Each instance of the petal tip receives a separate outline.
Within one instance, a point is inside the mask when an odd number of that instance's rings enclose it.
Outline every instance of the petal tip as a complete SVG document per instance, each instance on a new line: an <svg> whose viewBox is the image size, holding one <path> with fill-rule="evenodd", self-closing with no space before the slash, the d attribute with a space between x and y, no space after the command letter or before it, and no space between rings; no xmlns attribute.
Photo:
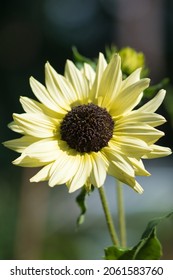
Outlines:
<svg viewBox="0 0 173 280"><path fill-rule="evenodd" d="M137 193L142 194L143 194L144 190L143 189L137 181L135 185L133 188Z"/></svg>

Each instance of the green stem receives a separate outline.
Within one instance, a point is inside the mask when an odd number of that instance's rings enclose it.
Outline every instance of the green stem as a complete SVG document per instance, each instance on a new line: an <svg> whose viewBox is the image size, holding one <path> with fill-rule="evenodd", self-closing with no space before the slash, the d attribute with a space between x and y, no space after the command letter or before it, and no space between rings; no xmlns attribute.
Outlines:
<svg viewBox="0 0 173 280"><path fill-rule="evenodd" d="M104 211L107 224L108 228L113 244L117 246L119 245L119 241L115 230L112 218L108 205L105 192L104 189L104 187L100 187L99 190L100 197L102 205Z"/></svg>
<svg viewBox="0 0 173 280"><path fill-rule="evenodd" d="M121 245L122 247L126 247L126 232L125 215L124 208L123 193L122 184L118 179L117 182L117 192L118 208L118 213L119 225L120 235Z"/></svg>

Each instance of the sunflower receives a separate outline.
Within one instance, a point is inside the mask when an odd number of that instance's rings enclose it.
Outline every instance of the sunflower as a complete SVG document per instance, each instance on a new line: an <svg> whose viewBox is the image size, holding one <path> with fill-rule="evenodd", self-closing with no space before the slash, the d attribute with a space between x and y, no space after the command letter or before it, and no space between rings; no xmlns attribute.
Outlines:
<svg viewBox="0 0 173 280"><path fill-rule="evenodd" d="M20 138L4 142L5 146L21 154L13 163L25 167L42 167L38 173L30 179L31 182L48 181L49 186L65 184L71 193L84 186L89 191L92 185L99 188L104 184L107 174L113 176L139 193L144 191L136 180L136 176L146 176L150 175L143 165L142 159L166 156L171 154L171 149L154 144L164 133L155 128L165 122L165 118L155 112L162 102L165 95L165 90L160 90L154 98L140 108L135 107L140 103L144 91L149 85L150 79L140 79L140 69L136 70L123 81L121 67L121 59L118 53L114 55L108 64L100 52L95 72L87 62L80 71L69 59L66 63L64 76L57 73L48 62L45 66L45 87L31 76L30 83L33 92L39 101L21 96L20 101L25 112L21 114L13 114L14 121L9 124L10 129L24 136Z"/></svg>

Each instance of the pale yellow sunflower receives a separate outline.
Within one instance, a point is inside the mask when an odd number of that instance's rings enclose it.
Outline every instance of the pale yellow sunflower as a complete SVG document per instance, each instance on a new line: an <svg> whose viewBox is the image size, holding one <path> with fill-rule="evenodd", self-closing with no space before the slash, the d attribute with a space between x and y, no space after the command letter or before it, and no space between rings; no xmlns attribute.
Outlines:
<svg viewBox="0 0 173 280"><path fill-rule="evenodd" d="M142 158L154 158L170 155L172 150L154 144L164 133L155 128L165 122L165 118L155 112L162 102L165 95L165 90L160 90L156 96L150 101L138 109L135 108L142 99L143 92L149 85L149 79L140 79L140 68L135 71L126 79L122 81L121 58L117 53L113 57L108 65L103 54L100 53L95 72L90 65L86 63L81 71L69 59L66 64L64 77L57 73L48 62L45 66L45 87L31 76L30 82L31 87L39 102L26 97L21 97L20 101L25 112L21 114L13 114L13 122L8 126L14 131L24 135L20 138L5 142L5 146L22 154L12 163L25 167L43 167L36 175L30 179L31 183L48 180L48 184L52 187L56 185L66 184L70 193L84 186L89 190L92 185L99 188L104 184L107 174L111 175L129 186L139 193L144 191L136 180L136 176L140 175L147 176L151 174L143 166Z"/></svg>

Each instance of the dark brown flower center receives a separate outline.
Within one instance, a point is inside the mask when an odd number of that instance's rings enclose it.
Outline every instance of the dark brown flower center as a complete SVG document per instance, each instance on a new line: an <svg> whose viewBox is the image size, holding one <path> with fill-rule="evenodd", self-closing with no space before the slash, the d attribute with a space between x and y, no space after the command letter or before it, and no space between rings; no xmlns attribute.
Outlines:
<svg viewBox="0 0 173 280"><path fill-rule="evenodd" d="M70 148L74 149L77 151L82 153L87 152L87 153L92 152L97 152L107 145L113 134L114 122L107 110L91 103L86 105L81 105L73 107L71 111L66 114L62 122L60 127L61 139L67 142Z"/></svg>

